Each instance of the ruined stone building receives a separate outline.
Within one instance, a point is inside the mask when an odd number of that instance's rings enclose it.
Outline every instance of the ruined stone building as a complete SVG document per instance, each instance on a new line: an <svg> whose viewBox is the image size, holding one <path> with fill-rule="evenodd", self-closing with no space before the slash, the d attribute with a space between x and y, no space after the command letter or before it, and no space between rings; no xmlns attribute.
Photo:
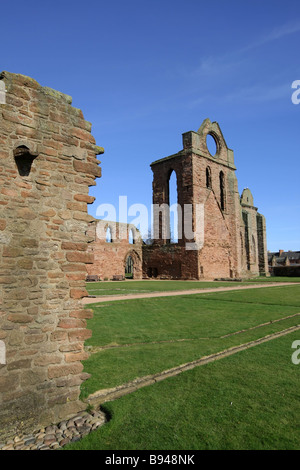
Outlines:
<svg viewBox="0 0 300 470"><path fill-rule="evenodd" d="M234 279L268 274L268 264L266 242L266 226L265 219L254 205L253 196L248 188L239 196L233 152L228 148L218 123L206 119L197 132L191 131L183 134L183 149L175 154L156 161L151 164L153 175L153 244L142 246L142 278L185 279L206 279L227 278ZM104 240L92 243L94 252L99 253L97 265L88 267L89 272L97 274L102 278L124 273L124 251L120 252L120 260L114 245L109 246ZM174 243L171 239L170 220L170 178L173 172L176 174L177 184L178 240ZM133 261L136 279L140 277L140 253ZM215 153L211 154L207 145L208 135L215 141ZM110 265L113 256L114 266Z"/></svg>
<svg viewBox="0 0 300 470"><path fill-rule="evenodd" d="M0 365L0 441L6 436L31 427L53 423L72 415L86 406L79 399L80 385L86 378L81 361L87 357L83 348L84 342L92 333L86 329L86 319L92 315L92 311L83 309L79 300L88 294L85 289L86 265L93 261L91 254L87 252L88 242L87 228L92 219L87 212L87 205L93 202L95 198L89 196L89 186L94 185L101 172L96 155L103 153L103 148L95 146L95 141L91 134L91 124L84 119L82 111L71 106L71 97L40 85L33 79L20 75L3 72L0 77L0 300L0 340L1 344Z"/></svg>
<svg viewBox="0 0 300 470"><path fill-rule="evenodd" d="M178 243L170 243L170 214L162 209L154 219L154 244L143 248L143 273L145 277L188 279L238 278L268 274L265 220L254 205L253 197L249 189L245 189L240 197L236 178L233 151L228 148L218 123L206 119L197 132L191 131L183 134L183 149L177 153L153 162L151 166L153 173L153 205L160 208L169 207L169 183L171 175L174 171L177 178L177 200L180 211L178 218ZM215 154L211 154L206 144L209 135L215 143Z"/></svg>
<svg viewBox="0 0 300 470"><path fill-rule="evenodd" d="M142 248L143 242L140 234L136 227L131 224L119 223L95 219L90 225L88 232L90 238L94 241L89 244L88 253L93 254L94 263L87 265L87 270L89 278L104 280L129 278L142 279Z"/></svg>
<svg viewBox="0 0 300 470"><path fill-rule="evenodd" d="M73 107L71 97L46 87L25 76L3 72L0 76L0 440L15 433L66 419L85 407L79 398L81 384L87 378L81 361L87 358L83 343L92 333L86 329L86 320L92 316L92 310L82 308L81 298L87 296L85 285L87 275L109 279L131 273L135 279L146 278L204 279L245 277L267 273L266 227L264 218L254 205L252 193L247 189L239 196L232 149L228 148L218 124L205 120L198 131L183 133L183 149L177 153L152 163L153 179L153 203L158 209L153 228L155 235L152 246L143 244L138 230L132 225L99 221L87 214L87 204L93 203L95 198L89 196L89 188L101 174L97 157L104 149L97 146L91 132L91 124L85 120L81 111ZM179 241L172 244L170 235L169 192L169 179L174 171L177 177L178 225ZM212 156L207 147L207 135L214 139L216 151Z"/></svg>

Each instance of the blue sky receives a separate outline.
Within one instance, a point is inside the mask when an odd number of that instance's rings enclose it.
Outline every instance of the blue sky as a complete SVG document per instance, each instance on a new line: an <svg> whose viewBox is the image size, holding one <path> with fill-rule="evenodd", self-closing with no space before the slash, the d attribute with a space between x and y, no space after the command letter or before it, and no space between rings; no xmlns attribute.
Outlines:
<svg viewBox="0 0 300 470"><path fill-rule="evenodd" d="M152 173L149 165L153 161L177 152L182 148L182 133L191 130L197 131L205 117L219 123L228 146L234 151L240 194L245 187L250 188L254 196L254 203L267 218L267 241L269 250L300 250L299 141L300 105L292 104L292 82L300 79L299 45L300 41L300 21L299 2L295 0L242 0L216 0L209 2L200 0L104 1L18 1L1 3L1 70L29 75L42 85L51 87L72 96L74 106L82 109L86 120L92 122L92 132L98 144L106 149L101 158L103 176L89 192L97 199L89 208L90 215L96 215L97 205L110 203L118 207L118 196L128 196L128 206L138 203L150 206L152 199Z"/></svg>

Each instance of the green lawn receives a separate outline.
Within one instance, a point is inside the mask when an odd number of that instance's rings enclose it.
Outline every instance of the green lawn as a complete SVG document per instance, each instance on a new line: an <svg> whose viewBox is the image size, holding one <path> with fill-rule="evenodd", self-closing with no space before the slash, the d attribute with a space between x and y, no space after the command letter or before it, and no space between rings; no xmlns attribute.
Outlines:
<svg viewBox="0 0 300 470"><path fill-rule="evenodd" d="M282 319L300 313L300 286L285 286L283 287L252 289L242 291L211 293L158 298L115 301L111 303L93 304L94 316L88 323L88 328L92 329L94 335L86 343L94 352L84 363L84 370L93 376L82 385L82 398L100 389L119 385L139 377L159 372L225 349L229 347L241 344L287 328L299 324L299 316ZM265 326L255 327L268 322L273 322ZM239 330L246 330L241 333L234 335ZM107 348L98 351L102 346Z"/></svg>
<svg viewBox="0 0 300 470"><path fill-rule="evenodd" d="M251 280L246 280L242 282L232 281L189 281L157 280L146 280L136 281L132 280L120 281L111 281L89 282L85 285L89 294L98 296L135 294L155 292L198 289L224 287L231 287L256 283L285 282L300 282L300 278L278 277L271 277L267 278L263 277L259 277Z"/></svg>
<svg viewBox="0 0 300 470"><path fill-rule="evenodd" d="M287 276L283 277L277 276L279 277L276 276L272 277L260 277L252 279L248 279L247 282L251 283L253 282L257 282L261 283L266 282L300 282L300 277L289 277Z"/></svg>
<svg viewBox="0 0 300 470"><path fill-rule="evenodd" d="M103 408L110 418L109 422L80 441L66 447L67 449L120 450L149 450L244 449L299 449L300 436L299 417L299 377L300 365L294 365L291 360L292 342L299 339L300 332L296 332L238 353L233 356L202 366L142 389L104 405Z"/></svg>
<svg viewBox="0 0 300 470"><path fill-rule="evenodd" d="M293 341L300 339L300 331L298 331L189 371L141 389L102 406L110 418L108 423L79 442L69 445L66 449L133 450L258 449L299 449L299 377L300 365L294 365L291 360ZM82 386L82 399L98 390L123 384L136 378L162 371L238 345L252 341L299 324L300 302L300 285L233 291L108 302L89 305L94 311L94 317L88 321L88 328L92 328L93 336L85 344L92 352L88 360L84 361L84 370L92 376Z"/></svg>

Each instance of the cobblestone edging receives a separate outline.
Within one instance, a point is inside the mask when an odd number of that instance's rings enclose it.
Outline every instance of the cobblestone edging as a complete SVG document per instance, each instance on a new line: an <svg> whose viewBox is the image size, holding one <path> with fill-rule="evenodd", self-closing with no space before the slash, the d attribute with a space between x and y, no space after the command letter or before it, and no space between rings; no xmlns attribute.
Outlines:
<svg viewBox="0 0 300 470"><path fill-rule="evenodd" d="M59 449L68 444L79 440L102 425L106 422L105 414L101 411L93 411L89 412L83 411L78 414L69 420L63 421L57 425L52 425L41 429L37 432L29 435L19 436L9 440L5 443L0 444L0 450L52 450Z"/></svg>

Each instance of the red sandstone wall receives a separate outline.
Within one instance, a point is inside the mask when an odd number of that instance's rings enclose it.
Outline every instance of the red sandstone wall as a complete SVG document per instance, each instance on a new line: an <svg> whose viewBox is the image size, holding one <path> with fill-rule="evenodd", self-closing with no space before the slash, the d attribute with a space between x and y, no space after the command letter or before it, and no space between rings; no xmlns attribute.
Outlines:
<svg viewBox="0 0 300 470"><path fill-rule="evenodd" d="M85 407L79 400L80 385L86 378L81 361L87 357L83 348L84 342L92 333L86 329L86 319L92 315L92 311L83 309L79 300L88 293L85 289L86 263L92 263L93 257L87 250L87 238L85 234L91 219L87 212L87 205L95 200L88 195L89 187L100 174L96 154L103 153L103 149L97 147L91 133L91 126L84 118L81 111L71 106L71 98L53 90L41 87L36 81L24 76L4 72L1 76L6 88L6 102L0 105L0 282L2 304L0 314L0 338L6 345L6 364L0 364L0 437L19 431L21 427L30 428L57 421ZM15 157L19 152L19 158L34 158L29 175L20 174ZM29 150L23 154L25 146Z"/></svg>
<svg viewBox="0 0 300 470"><path fill-rule="evenodd" d="M107 221L95 220L89 230L89 234L95 241L89 244L88 253L93 254L94 263L87 266L87 271L89 275L96 275L102 280L111 280L116 275L125 276L125 266L127 257L130 255L133 260L133 279L142 279L142 241L138 231L129 224L109 223ZM131 228L135 231L135 244L129 243L128 235ZM109 225L112 230L112 242L106 242L106 230ZM120 228L124 229L125 238L122 237Z"/></svg>
<svg viewBox="0 0 300 470"><path fill-rule="evenodd" d="M204 232L203 236L204 242L203 248L199 251L199 256L200 270L205 278L210 279L224 277L229 278L238 276L239 269L238 265L239 253L237 243L237 232L240 226L239 197L235 181L234 170L223 165L218 162L195 155L194 160L194 197L195 203L202 203L204 207L204 220L203 222ZM223 211L221 207L220 180L220 171L224 173L225 189L225 207ZM206 188L206 168L209 167L211 172L211 188Z"/></svg>
<svg viewBox="0 0 300 470"><path fill-rule="evenodd" d="M204 278L211 279L222 277L230 278L231 271L231 266L233 262L232 257L232 249L231 244L232 242L225 218L222 214L217 200L213 191L209 191L205 203L204 228L204 245L199 254L200 269Z"/></svg>
<svg viewBox="0 0 300 470"><path fill-rule="evenodd" d="M186 251L185 247L178 246L177 244L169 244L163 245L155 244L155 245L143 247L143 277L146 278L171 279L199 279L200 276L198 270L198 251Z"/></svg>

